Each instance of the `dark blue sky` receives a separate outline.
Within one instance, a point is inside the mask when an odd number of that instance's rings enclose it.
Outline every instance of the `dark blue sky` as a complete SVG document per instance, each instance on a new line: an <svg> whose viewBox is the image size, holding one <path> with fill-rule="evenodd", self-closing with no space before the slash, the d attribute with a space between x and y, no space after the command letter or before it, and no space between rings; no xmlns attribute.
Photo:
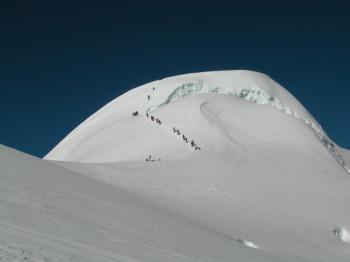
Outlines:
<svg viewBox="0 0 350 262"><path fill-rule="evenodd" d="M331 137L341 146L350 148L350 88L349 84L350 54L350 5L345 1L245 1L226 1L195 2L187 1L145 1L141 3L125 1L19 1L14 0L0 5L0 143L4 144L40 157L44 155L75 127L104 104L137 85L168 76L192 72L233 69L247 69L265 72L285 87L301 101L316 118Z"/></svg>

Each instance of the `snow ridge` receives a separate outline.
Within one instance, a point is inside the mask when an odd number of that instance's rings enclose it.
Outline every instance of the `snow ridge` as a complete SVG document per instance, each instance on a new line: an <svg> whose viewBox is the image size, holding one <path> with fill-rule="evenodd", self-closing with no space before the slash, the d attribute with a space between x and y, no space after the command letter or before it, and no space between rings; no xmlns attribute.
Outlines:
<svg viewBox="0 0 350 262"><path fill-rule="evenodd" d="M152 82L136 88L117 98L98 111L75 129L52 150L45 158L54 160L95 161L111 161L127 159L140 159L140 151L130 151L129 155L125 158L121 148L130 148L128 144L115 142L114 134L127 137L131 131L140 141L144 141L137 129L128 130L126 122L134 126L141 127L142 123L133 121L129 121L131 112L139 111L148 113L182 98L195 94L215 94L236 97L254 104L263 105L268 105L292 117L301 121L313 132L326 150L346 172L350 175L350 166L347 159L344 159L340 148L330 139L322 128L312 116L295 97L268 76L257 72L242 70L235 70L231 71L223 71L196 73L175 76ZM182 118L171 120L164 116L164 120L172 122L172 127L178 124L172 120L181 121L193 117L189 115ZM146 150L151 150L152 145L147 145ZM157 150L164 147L157 144ZM183 109L175 107L175 111ZM151 132L151 129L147 128L147 132ZM159 111L167 112L167 109ZM133 149L137 145L135 141ZM174 146L181 151L176 145L172 144Z"/></svg>
<svg viewBox="0 0 350 262"><path fill-rule="evenodd" d="M245 100L255 104L264 105L269 105L284 113L302 121L308 126L309 126L316 135L327 150L334 158L337 162L346 172L350 174L350 167L347 166L343 158L332 141L322 130L319 124L311 119L301 117L289 107L283 103L278 99L272 95L269 94L257 87L251 88L243 88L233 91L228 91L225 89L220 87L210 88L205 88L205 85L200 81L196 81L183 84L174 89L174 91L170 93L166 100L158 106L154 106L145 111L151 111L168 104L176 100L190 95L194 93L215 93L225 95L238 97Z"/></svg>

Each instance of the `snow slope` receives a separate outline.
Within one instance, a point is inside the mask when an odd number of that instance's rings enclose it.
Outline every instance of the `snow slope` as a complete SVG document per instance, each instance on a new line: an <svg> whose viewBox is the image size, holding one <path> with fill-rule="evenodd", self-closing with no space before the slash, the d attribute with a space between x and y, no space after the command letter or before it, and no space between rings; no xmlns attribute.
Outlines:
<svg viewBox="0 0 350 262"><path fill-rule="evenodd" d="M247 258L251 261L279 261L272 254L258 250L250 250L234 239L229 236L208 228L197 221L193 221L149 202L122 188L98 182L87 177L58 166L52 163L35 158L0 145L0 261L137 261L243 261Z"/></svg>
<svg viewBox="0 0 350 262"><path fill-rule="evenodd" d="M198 111L212 99L223 96L233 98L228 103L238 103L239 99L255 104L268 106L283 113L289 117L297 119L314 132L320 141L333 156L340 165L350 173L350 169L339 152L338 146L330 140L317 122L297 100L285 89L266 75L257 72L237 70L189 74L167 78L138 87L117 98L109 103L82 123L55 147L45 158L55 160L86 162L102 162L143 160L151 153L162 159L170 159L192 151L187 147L175 140L172 131L173 126L179 129L192 139L198 139L212 133L212 129L203 130L203 125L211 121L206 121L203 114L199 115ZM215 147L218 151L222 151L219 145L219 139L200 141L204 150ZM145 116L147 112L159 118L164 124L160 127L152 124ZM280 124L277 120L270 124L277 129ZM138 111L141 115L132 118L133 111ZM182 98L187 98L187 102L181 103ZM269 112L262 118L270 118ZM200 103L193 102L195 97ZM234 110L244 111L240 107ZM262 109L255 107L256 112ZM258 113L252 111L253 116Z"/></svg>
<svg viewBox="0 0 350 262"><path fill-rule="evenodd" d="M316 121L298 101L282 87L265 75L248 71L224 71L183 75L164 79L134 89L110 102L75 129L42 160L34 158L4 147L0 147L0 255L7 261L31 252L33 260L40 261L173 261L305 261L311 262L350 261L350 200L349 151L340 148L332 142ZM196 150L182 139L182 135L195 142L201 150ZM163 122L159 125L150 119L151 114ZM149 154L154 161L145 161ZM174 133L173 128L178 129L181 135ZM139 116L131 116L137 109Z"/></svg>
<svg viewBox="0 0 350 262"><path fill-rule="evenodd" d="M345 149L341 148L341 154L343 157L346 163L350 163L350 150Z"/></svg>

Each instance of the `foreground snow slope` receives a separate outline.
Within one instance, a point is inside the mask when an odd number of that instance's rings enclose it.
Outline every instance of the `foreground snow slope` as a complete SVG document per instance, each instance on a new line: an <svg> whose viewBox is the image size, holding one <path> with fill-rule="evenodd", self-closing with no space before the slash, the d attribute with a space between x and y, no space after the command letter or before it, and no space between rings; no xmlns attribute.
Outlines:
<svg viewBox="0 0 350 262"><path fill-rule="evenodd" d="M227 235L206 226L198 221L189 219L158 206L133 194L127 190L96 181L43 160L38 159L0 145L0 261L153 261L279 261L277 257L261 250L247 248L239 242Z"/></svg>

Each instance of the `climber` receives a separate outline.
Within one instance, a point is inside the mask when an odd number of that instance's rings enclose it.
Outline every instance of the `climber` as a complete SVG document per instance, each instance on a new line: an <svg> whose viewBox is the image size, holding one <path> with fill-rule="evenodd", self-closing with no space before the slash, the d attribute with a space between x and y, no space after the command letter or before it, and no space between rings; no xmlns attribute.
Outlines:
<svg viewBox="0 0 350 262"><path fill-rule="evenodd" d="M138 111L136 111L132 113L133 116L137 116L138 115Z"/></svg>
<svg viewBox="0 0 350 262"><path fill-rule="evenodd" d="M151 97L151 96L149 94L147 97L149 101Z"/></svg>
<svg viewBox="0 0 350 262"><path fill-rule="evenodd" d="M147 112L146 115L147 119L149 116L149 114Z"/></svg>
<svg viewBox="0 0 350 262"><path fill-rule="evenodd" d="M154 116L151 116L151 121L154 121Z"/></svg>
<svg viewBox="0 0 350 262"><path fill-rule="evenodd" d="M191 146L194 147L195 145L194 140L191 140Z"/></svg>

